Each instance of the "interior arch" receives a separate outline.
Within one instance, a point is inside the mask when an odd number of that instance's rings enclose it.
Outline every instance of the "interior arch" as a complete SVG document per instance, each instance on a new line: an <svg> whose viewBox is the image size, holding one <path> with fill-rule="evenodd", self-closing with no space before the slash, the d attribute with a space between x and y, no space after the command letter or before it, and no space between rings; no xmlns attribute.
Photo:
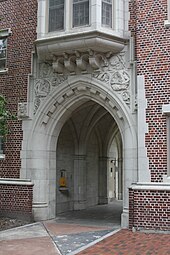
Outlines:
<svg viewBox="0 0 170 255"><path fill-rule="evenodd" d="M118 150L116 141L122 137L117 135L118 131L118 127L114 119L106 109L92 100L88 100L87 102L84 102L72 112L68 120L66 121L61 129L58 139L56 153L56 177L58 184L60 183L61 173L64 168L65 174L66 184L64 188L59 186L56 190L56 214L67 211L84 209L99 204L106 204L112 200L110 199L122 199L122 191L120 191L119 182L118 178L122 178L122 169L120 169L119 162ZM115 161L115 169L116 181L112 176L110 169L112 169L110 165L114 158ZM119 196L116 192L115 196L109 197L111 193L114 194L114 190L119 190ZM111 139L112 140L111 147L109 144ZM119 168L120 173L116 175ZM107 151L108 145L110 147ZM116 150L117 155L114 154ZM114 188L116 184L118 187Z"/></svg>

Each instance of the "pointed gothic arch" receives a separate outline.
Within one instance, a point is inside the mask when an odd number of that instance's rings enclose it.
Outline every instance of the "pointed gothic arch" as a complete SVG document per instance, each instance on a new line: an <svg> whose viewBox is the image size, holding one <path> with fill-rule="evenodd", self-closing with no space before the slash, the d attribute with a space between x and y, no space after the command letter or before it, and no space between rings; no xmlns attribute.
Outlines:
<svg viewBox="0 0 170 255"><path fill-rule="evenodd" d="M96 82L84 76L82 79L75 77L63 83L61 88L59 87L53 94L49 94L46 98L43 105L39 108L33 120L27 120L23 121L23 130L25 138L23 142L23 149L21 154L22 164L21 174L23 178L31 178L34 183L34 202L33 206L35 219L47 219L55 217L56 213L56 150L58 138L61 130L63 126L70 117L74 110L84 103L90 100L103 107L113 118L116 122L122 138L124 163L123 167L124 177L123 213L122 216L122 226L128 226L128 188L131 184L133 182L137 181L137 161L136 142L135 121L127 105L123 102L110 90L108 88L103 82Z"/></svg>

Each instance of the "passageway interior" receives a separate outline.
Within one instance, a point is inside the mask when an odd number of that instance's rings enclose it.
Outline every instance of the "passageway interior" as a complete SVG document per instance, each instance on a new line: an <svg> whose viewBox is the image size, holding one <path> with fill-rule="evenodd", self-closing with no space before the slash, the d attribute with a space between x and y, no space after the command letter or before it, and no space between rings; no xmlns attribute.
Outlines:
<svg viewBox="0 0 170 255"><path fill-rule="evenodd" d="M58 214L56 218L56 221L62 223L76 224L80 224L98 226L112 227L113 228L120 227L121 223L121 214L123 209L122 202L121 200L114 200L108 204L102 205L98 205L90 207L86 209L74 211L70 211Z"/></svg>
<svg viewBox="0 0 170 255"><path fill-rule="evenodd" d="M92 100L88 100L77 107L74 111L70 112L70 116L64 124L59 135L57 144L56 155L57 168L56 175L57 184L56 187L56 214L65 213L71 211L78 211L82 210L82 216L85 209L91 210L88 216L92 217L94 209L94 216L96 213L96 208L100 209L100 214L107 218L106 212L112 210L112 216L114 215L114 208L113 204L117 203L119 209L116 211L118 216L114 216L120 218L120 214L122 210L121 204L122 196L122 173L123 169L122 150L122 140L118 126L113 117L106 109ZM105 207L105 212L101 212ZM88 214L86 210L86 216Z"/></svg>

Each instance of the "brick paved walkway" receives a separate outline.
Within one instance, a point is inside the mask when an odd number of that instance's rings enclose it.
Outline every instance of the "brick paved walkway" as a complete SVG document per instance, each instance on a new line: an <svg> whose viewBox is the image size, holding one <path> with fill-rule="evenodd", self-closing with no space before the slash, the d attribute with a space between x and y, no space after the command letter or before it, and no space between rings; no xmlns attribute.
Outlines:
<svg viewBox="0 0 170 255"><path fill-rule="evenodd" d="M111 205L105 211L105 205L98 206L97 208L90 208L87 210L72 212L68 212L65 214L58 215L56 219L47 221L40 222L4 231L0 231L0 255L76 255L74 254L83 255L160 255L170 255L170 234L149 234L138 232L133 233L128 230L120 230L120 214L122 210L121 203L116 202L116 207Z"/></svg>
<svg viewBox="0 0 170 255"><path fill-rule="evenodd" d="M170 234L151 234L139 232L132 233L131 231L127 230L122 230L110 237L109 237L93 246L77 254L82 255L135 255L170 255Z"/></svg>
<svg viewBox="0 0 170 255"><path fill-rule="evenodd" d="M94 255L170 255L170 234L149 234L138 232L133 233L128 230L117 230L113 236L111 231L110 233L111 235L99 242L96 242L100 239L104 238L103 234L112 230L108 228L103 231L103 227L86 226L84 225L58 223L54 221L49 221L47 222L34 224L18 228L0 232L0 255L34 255L32 254L40 255L44 254L53 255Z"/></svg>

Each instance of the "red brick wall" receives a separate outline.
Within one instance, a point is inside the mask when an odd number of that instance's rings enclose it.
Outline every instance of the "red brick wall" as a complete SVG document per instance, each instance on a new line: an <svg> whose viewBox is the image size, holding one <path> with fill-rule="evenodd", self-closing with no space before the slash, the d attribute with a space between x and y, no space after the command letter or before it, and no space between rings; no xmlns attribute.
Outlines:
<svg viewBox="0 0 170 255"><path fill-rule="evenodd" d="M130 189L129 192L129 227L131 230L134 226L135 229L145 229L166 230L170 230L170 191L154 190L134 190Z"/></svg>
<svg viewBox="0 0 170 255"><path fill-rule="evenodd" d="M33 190L33 185L29 185L9 184L1 184L0 182L0 216L5 216L16 217L25 219L30 220L33 218L32 214L32 210Z"/></svg>
<svg viewBox="0 0 170 255"><path fill-rule="evenodd" d="M130 7L131 19L129 23L130 30L131 30L136 42L136 50L137 72L138 75L144 75L145 81L146 96L148 104L146 116L146 119L149 126L149 131L146 137L146 144L149 160L149 167L151 171L151 180L155 182L162 181L162 175L167 173L167 155L166 132L166 118L162 114L162 104L168 104L170 96L170 63L169 59L170 53L170 42L169 38L170 34L170 28L164 28L164 21L167 20L167 0L135 0L130 2Z"/></svg>
<svg viewBox="0 0 170 255"><path fill-rule="evenodd" d="M8 73L4 74L0 74L0 94L2 94L7 98L8 104L8 108L17 114L17 108L18 102L23 102L27 101L27 87L28 75L31 71L31 52L34 50L33 43L36 38L37 12L37 0L14 0L8 0L0 2L0 19L1 17L0 25L0 29L4 29L9 28L12 30L12 35L8 39L7 57L7 61ZM18 178L20 170L21 164L20 159L20 155L22 136L21 121L10 121L10 135L8 135L7 141L5 145L5 160L0 160L0 177L9 177Z"/></svg>

